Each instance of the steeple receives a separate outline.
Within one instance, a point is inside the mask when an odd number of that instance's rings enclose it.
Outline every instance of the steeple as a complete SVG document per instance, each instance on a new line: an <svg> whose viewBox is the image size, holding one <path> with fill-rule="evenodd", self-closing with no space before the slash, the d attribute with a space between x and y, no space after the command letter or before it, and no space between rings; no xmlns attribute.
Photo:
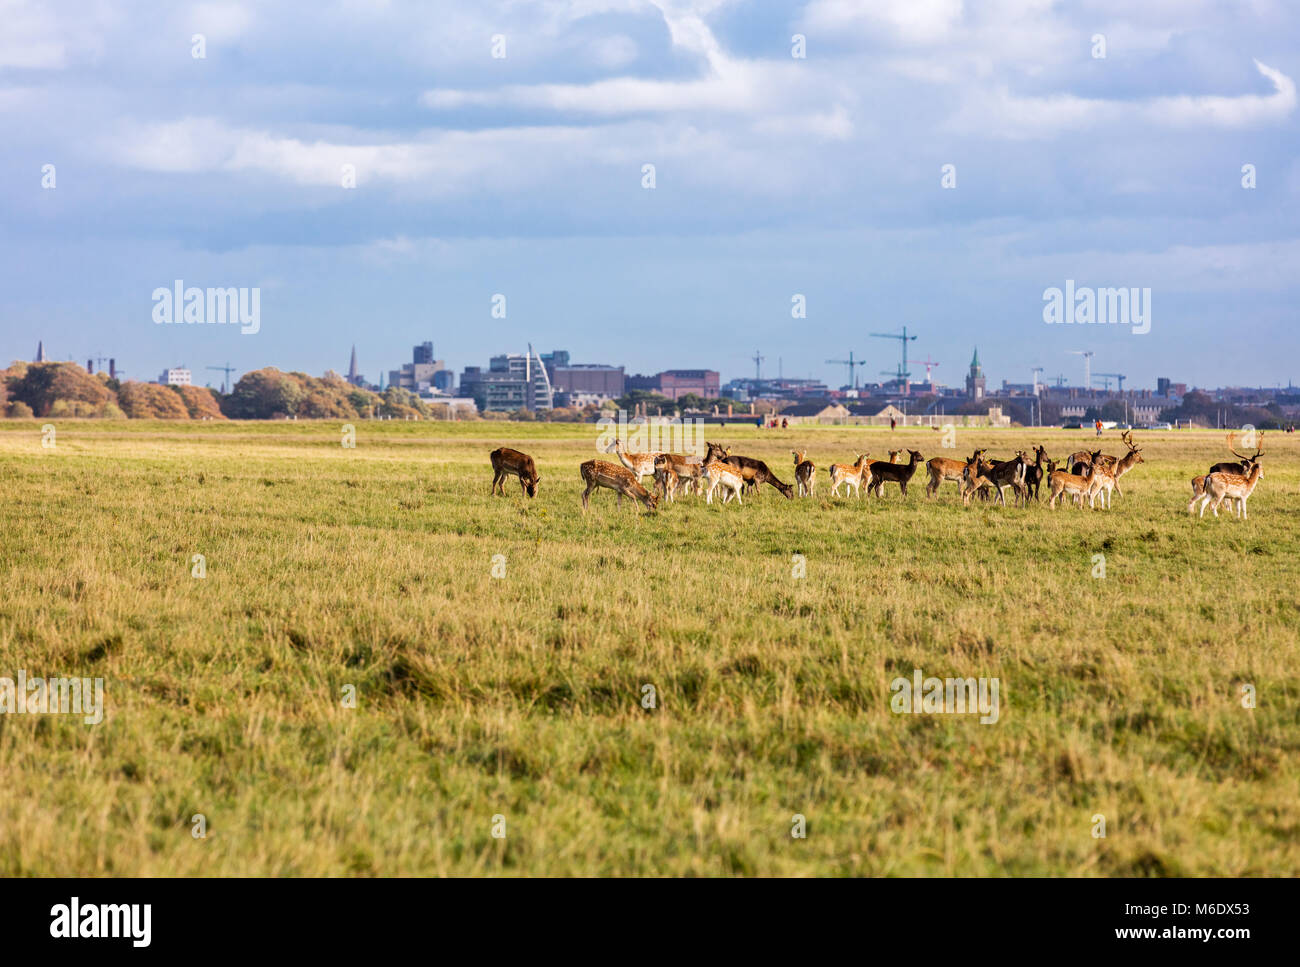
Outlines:
<svg viewBox="0 0 1300 967"><path fill-rule="evenodd" d="M36 356L35 362L47 362L43 347L43 341L38 341L38 350Z"/></svg>
<svg viewBox="0 0 1300 967"><path fill-rule="evenodd" d="M974 351L973 357L970 365L972 370L978 370L980 367L978 356L978 351L977 346Z"/></svg>
<svg viewBox="0 0 1300 967"><path fill-rule="evenodd" d="M356 383L358 375L357 372L357 356L354 344L352 347L350 364L348 374L348 382L354 384Z"/></svg>

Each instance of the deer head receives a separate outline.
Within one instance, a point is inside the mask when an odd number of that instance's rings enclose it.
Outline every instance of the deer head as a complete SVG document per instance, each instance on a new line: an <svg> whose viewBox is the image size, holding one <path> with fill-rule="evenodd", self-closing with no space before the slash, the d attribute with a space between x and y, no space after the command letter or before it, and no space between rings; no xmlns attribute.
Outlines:
<svg viewBox="0 0 1300 967"><path fill-rule="evenodd" d="M1264 432L1261 430L1258 440L1258 446L1256 452L1253 456L1248 456L1237 451L1234 445L1234 434L1228 434L1228 443L1230 451L1244 463L1253 465L1257 462L1264 452L1262 447Z"/></svg>

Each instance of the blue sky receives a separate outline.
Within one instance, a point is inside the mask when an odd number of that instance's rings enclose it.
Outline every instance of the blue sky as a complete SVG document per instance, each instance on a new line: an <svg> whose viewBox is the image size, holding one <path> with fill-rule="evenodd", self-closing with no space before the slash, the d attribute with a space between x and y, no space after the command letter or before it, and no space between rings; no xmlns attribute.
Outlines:
<svg viewBox="0 0 1300 967"><path fill-rule="evenodd" d="M206 365L343 371L353 342L369 379L410 359L410 345L428 339L456 371L506 350L568 348L576 361L624 363L632 372L701 366L751 376L755 349L767 356L763 371L843 382L843 368L824 363L854 350L871 374L897 366L897 344L867 335L908 324L915 358L937 359L939 380L959 385L975 344L991 381L1029 382L1032 365L1082 381L1078 349L1094 350L1093 371L1122 371L1139 388L1164 375L1197 385L1300 381L1300 146L1295 78L1300 76L1300 7L1284 2L941 0L445 2L52 3L0 0L0 284L0 360L31 358L38 338L57 359L114 355L131 378L154 378L164 366L185 364L219 382ZM178 279L192 286L261 287L261 330L154 325L151 292ZM1047 326L1042 292L1069 279L1081 286L1151 288L1152 328ZM807 297L807 319L790 318L793 294ZM490 317L493 294L507 296L507 318ZM1257 188L1242 188L1242 165L1255 165ZM956 188L940 187L944 164L956 166ZM642 165L655 164L656 188L642 188ZM342 165L355 166L357 188L342 188ZM792 35L806 37L806 58L791 57ZM41 187L45 164L55 165L56 188ZM204 35L206 57L193 57L192 35ZM504 36L505 57L492 57L493 35ZM1105 36L1105 58L1093 57L1095 34Z"/></svg>

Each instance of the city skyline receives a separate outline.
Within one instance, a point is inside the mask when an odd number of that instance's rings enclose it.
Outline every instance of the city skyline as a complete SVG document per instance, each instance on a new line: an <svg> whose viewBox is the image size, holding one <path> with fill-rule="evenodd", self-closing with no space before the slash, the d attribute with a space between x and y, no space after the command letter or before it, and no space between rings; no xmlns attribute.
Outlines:
<svg viewBox="0 0 1300 967"><path fill-rule="evenodd" d="M1095 350L1095 370L1125 373L1134 387L1167 375L1194 385L1289 385L1299 351L1300 141L1296 133L1299 10L1208 2L1170 18L1170 6L1102 0L1079 10L1007 0L985 9L959 3L885 0L877 4L601 0L580 4L330 5L222 3L68 11L23 1L13 4L0 51L0 113L6 121L0 250L0 360L27 358L36 340L74 360L113 354L132 379L184 364L345 372L352 343L372 380L406 358L409 345L431 337L454 368L529 344L567 346L578 359L627 363L630 372L708 365L730 379L750 373L756 348L768 357L764 371L843 384L843 370L824 361L854 352L870 374L897 367L897 355L870 335L907 326L943 383L959 386L974 343L992 365L989 382L1027 382L1034 366L1078 380L1077 350ZM261 327L157 325L150 294L181 279L194 286L257 289ZM1077 286L1100 293L1119 286L1146 293L1144 327L1051 325L1044 320L1045 292Z"/></svg>

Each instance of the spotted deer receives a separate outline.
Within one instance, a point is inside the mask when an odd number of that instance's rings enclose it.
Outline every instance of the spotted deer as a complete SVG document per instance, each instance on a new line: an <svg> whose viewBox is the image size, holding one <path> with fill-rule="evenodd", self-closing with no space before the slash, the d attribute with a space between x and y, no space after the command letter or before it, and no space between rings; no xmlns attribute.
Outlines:
<svg viewBox="0 0 1300 967"><path fill-rule="evenodd" d="M583 511L587 511L590 494L598 488L610 489L618 493L618 504L620 507L624 496L640 502L650 511L657 509L658 498L643 487L633 472L625 467L605 461L592 459L580 465L580 474L587 487L582 494Z"/></svg>
<svg viewBox="0 0 1300 967"><path fill-rule="evenodd" d="M741 493L745 484L745 478L737 468L724 461L730 451L709 443L704 465L704 473L707 480L706 503L711 504L714 493L720 486L723 490L722 503L726 503L734 496L738 504L742 504Z"/></svg>
<svg viewBox="0 0 1300 967"><path fill-rule="evenodd" d="M1101 460L1095 460L1092 464L1087 495L1090 509L1095 509L1095 502L1098 495L1102 497L1102 509L1107 510L1111 509L1111 503L1117 483L1117 477L1114 467Z"/></svg>
<svg viewBox="0 0 1300 967"><path fill-rule="evenodd" d="M644 476L653 475L655 458L662 454L658 452L634 453L627 452L621 441L616 438L605 452L616 454L621 464L635 475L639 484Z"/></svg>
<svg viewBox="0 0 1300 967"><path fill-rule="evenodd" d="M812 497L815 489L815 466L813 462L806 459L806 451L792 451L794 459L796 484L798 489L798 495Z"/></svg>
<svg viewBox="0 0 1300 967"><path fill-rule="evenodd" d="M1263 454L1262 432L1256 452L1250 456L1239 453L1232 445L1232 437L1229 435L1229 448L1234 455L1240 458L1241 464L1225 463L1216 464L1204 478L1197 478L1192 481L1194 497L1188 508L1190 514L1199 501L1201 505L1199 516L1203 517L1205 508L1213 501L1212 508L1216 517L1219 504L1224 500L1236 501L1236 515L1246 520L1246 502L1263 474L1260 460ZM1197 480L1202 480L1201 489L1197 492ZM1214 469L1222 467L1232 469Z"/></svg>
<svg viewBox="0 0 1300 967"><path fill-rule="evenodd" d="M851 489L857 497L861 497L860 488L865 484L868 492L870 488L871 475L867 460L869 453L861 453L854 464L850 465L840 464L830 464L829 469L832 496L839 497L839 489L841 485L846 486L846 492Z"/></svg>
<svg viewBox="0 0 1300 967"><path fill-rule="evenodd" d="M1210 506L1216 519L1218 506L1226 499L1237 501L1237 514L1243 520L1248 519L1247 502L1263 475L1262 465L1257 459L1248 475L1220 472L1213 473L1207 476L1204 494L1198 499L1202 502L1199 517L1203 517L1206 506Z"/></svg>
<svg viewBox="0 0 1300 967"><path fill-rule="evenodd" d="M1093 470L1090 464L1085 466L1086 474L1073 474L1066 470L1057 470L1055 461L1047 460L1048 482L1050 494L1049 507L1054 510L1060 497L1067 494L1073 497L1076 505L1082 508L1082 497L1087 494L1089 484L1088 474Z"/></svg>
<svg viewBox="0 0 1300 967"><path fill-rule="evenodd" d="M489 456L494 473L491 491L492 495L504 495L504 480L512 474L518 478L524 495L529 498L535 497L540 479L532 457L518 450L502 447L491 452Z"/></svg>
<svg viewBox="0 0 1300 967"><path fill-rule="evenodd" d="M1142 448L1138 447L1132 442L1131 431L1126 431L1121 437L1129 451L1120 459L1109 458L1113 463L1114 489L1123 498L1122 490L1119 485L1120 479L1136 465L1146 461L1141 455Z"/></svg>
<svg viewBox="0 0 1300 967"><path fill-rule="evenodd" d="M664 453L655 458L654 469L655 493L661 499L666 498L670 503L675 502L675 496L678 489L683 483Z"/></svg>

